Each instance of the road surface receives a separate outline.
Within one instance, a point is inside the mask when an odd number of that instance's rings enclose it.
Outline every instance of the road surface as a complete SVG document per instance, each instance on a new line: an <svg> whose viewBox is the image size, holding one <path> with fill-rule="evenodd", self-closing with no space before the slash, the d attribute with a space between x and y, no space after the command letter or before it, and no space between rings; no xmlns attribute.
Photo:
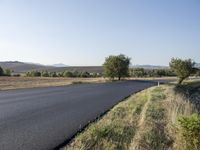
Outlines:
<svg viewBox="0 0 200 150"><path fill-rule="evenodd" d="M156 83L144 81L122 81L120 82L93 84L85 84L57 87L56 87L25 89L16 90L0 91L0 150L49 150L57 148L61 144L72 137L79 129L86 125L90 121L92 121L100 115L108 110L123 99L133 93L154 85Z"/></svg>

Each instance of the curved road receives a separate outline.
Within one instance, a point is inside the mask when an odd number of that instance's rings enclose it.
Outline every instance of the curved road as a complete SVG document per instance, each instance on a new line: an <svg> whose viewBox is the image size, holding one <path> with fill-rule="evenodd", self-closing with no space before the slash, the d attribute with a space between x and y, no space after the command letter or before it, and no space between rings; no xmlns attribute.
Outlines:
<svg viewBox="0 0 200 150"><path fill-rule="evenodd" d="M140 81L123 81L119 82L96 84L86 84L56 87L25 89L4 91L0 91L0 150L46 150L55 149L56 147L72 137L80 128L86 125L90 121L92 121L100 115L108 110L124 98L135 92L142 90L155 84L154 82Z"/></svg>

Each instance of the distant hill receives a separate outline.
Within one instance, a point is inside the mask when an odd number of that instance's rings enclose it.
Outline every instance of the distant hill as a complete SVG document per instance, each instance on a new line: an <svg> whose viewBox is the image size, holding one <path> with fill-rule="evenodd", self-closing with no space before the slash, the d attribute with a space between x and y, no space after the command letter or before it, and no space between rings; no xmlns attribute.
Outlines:
<svg viewBox="0 0 200 150"><path fill-rule="evenodd" d="M85 71L93 73L102 73L103 71L103 70L102 66L67 66L66 68L66 65L63 67L64 64L57 64L53 66L49 66L38 64L32 63L28 63L16 61L3 61L5 62L0 62L0 66L4 69L10 69L16 73L22 73L34 70L42 71L45 70L52 72L72 71L77 71L81 72Z"/></svg>
<svg viewBox="0 0 200 150"><path fill-rule="evenodd" d="M138 68L151 69L168 69L169 67L168 66L164 66L152 65L133 65L132 68Z"/></svg>
<svg viewBox="0 0 200 150"><path fill-rule="evenodd" d="M67 67L69 66L62 63L57 63L59 64L54 64L51 66L58 67Z"/></svg>
<svg viewBox="0 0 200 150"><path fill-rule="evenodd" d="M4 69L10 69L16 73L20 73L25 72L32 70L36 70L49 69L52 67L50 66L46 66L38 64L30 63L21 62L17 61L7 61L3 62L0 62L0 66Z"/></svg>

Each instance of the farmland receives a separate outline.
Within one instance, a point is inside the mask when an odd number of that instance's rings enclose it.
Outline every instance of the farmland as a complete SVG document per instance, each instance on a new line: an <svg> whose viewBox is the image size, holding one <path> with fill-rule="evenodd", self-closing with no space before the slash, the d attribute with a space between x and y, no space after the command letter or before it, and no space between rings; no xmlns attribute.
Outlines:
<svg viewBox="0 0 200 150"><path fill-rule="evenodd" d="M55 78L47 77L0 77L0 90L16 89L25 88L45 87L54 86L61 86L80 83L95 83L104 82L106 81L102 78L63 78L59 77Z"/></svg>

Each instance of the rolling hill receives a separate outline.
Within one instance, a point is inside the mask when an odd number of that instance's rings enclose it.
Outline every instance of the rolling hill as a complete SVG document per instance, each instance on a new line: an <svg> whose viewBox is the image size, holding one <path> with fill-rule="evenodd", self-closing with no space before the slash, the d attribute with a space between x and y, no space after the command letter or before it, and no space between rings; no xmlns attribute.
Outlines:
<svg viewBox="0 0 200 150"><path fill-rule="evenodd" d="M34 70L42 71L45 70L52 72L61 72L66 70L69 71L77 71L81 72L85 71L93 73L99 73L103 72L103 70L102 66L73 66L62 67L58 67L58 65L54 66L53 65L51 66L42 65L40 64L28 63L16 61L3 61L5 62L0 62L0 66L4 69L10 69L16 73L22 73ZM61 66L60 63L59 66ZM63 64L61 65L63 66Z"/></svg>

